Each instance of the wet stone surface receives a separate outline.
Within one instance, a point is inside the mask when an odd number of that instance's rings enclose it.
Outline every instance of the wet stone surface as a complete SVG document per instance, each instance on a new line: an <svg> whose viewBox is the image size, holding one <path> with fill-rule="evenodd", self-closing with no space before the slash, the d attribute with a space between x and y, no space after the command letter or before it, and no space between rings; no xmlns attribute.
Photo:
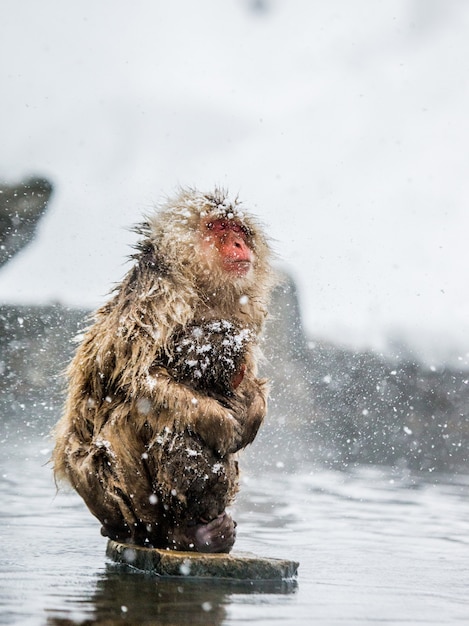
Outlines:
<svg viewBox="0 0 469 626"><path fill-rule="evenodd" d="M295 578L298 571L299 563L291 560L260 557L251 553L209 554L152 549L125 544L110 540L107 545L106 555L117 563L124 563L142 571L162 576L179 576L199 578L218 578L236 580L283 580Z"/></svg>

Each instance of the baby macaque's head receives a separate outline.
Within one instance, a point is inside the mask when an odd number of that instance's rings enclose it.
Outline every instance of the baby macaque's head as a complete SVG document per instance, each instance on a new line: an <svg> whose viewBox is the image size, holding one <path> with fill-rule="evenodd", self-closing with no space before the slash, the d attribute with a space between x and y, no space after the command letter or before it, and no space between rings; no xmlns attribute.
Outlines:
<svg viewBox="0 0 469 626"><path fill-rule="evenodd" d="M255 340L255 336L252 330L228 320L211 320L206 322L189 325L175 338L174 352L169 365L169 370L176 379L192 386L196 389L227 396L231 395L243 379L245 367L244 363L246 346Z"/></svg>

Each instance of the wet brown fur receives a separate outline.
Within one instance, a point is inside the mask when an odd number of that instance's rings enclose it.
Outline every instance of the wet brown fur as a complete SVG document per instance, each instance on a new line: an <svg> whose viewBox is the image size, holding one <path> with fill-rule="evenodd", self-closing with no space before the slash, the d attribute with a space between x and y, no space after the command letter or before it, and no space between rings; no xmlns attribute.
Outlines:
<svg viewBox="0 0 469 626"><path fill-rule="evenodd" d="M159 547L178 548L177 529L185 525L213 519L233 501L238 487L237 452L253 440L266 412L266 381L257 378L258 345L256 340L247 342L243 349L244 377L239 387L222 397L175 375L168 365L174 356L175 339L195 324L204 324L213 320L229 320L241 327L249 327L256 338L262 330L270 291L275 279L270 264L270 250L260 228L237 201L229 201L222 189L206 195L189 188L169 200L137 228L142 238L137 247L133 265L109 302L97 311L68 369L68 395L63 416L55 428L54 470L56 479L67 479L83 498L90 510L102 523L108 535L121 540ZM253 268L248 276L227 281L224 271L200 252L201 228L216 218L233 219L243 225L249 245L255 254Z"/></svg>

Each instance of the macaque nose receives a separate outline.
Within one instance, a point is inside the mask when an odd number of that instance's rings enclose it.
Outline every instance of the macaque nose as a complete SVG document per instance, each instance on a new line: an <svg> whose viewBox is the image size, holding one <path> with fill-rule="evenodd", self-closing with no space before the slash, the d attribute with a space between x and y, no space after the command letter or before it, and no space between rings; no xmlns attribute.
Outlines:
<svg viewBox="0 0 469 626"><path fill-rule="evenodd" d="M230 241L229 244L232 250L233 257L239 260L246 261L251 261L251 253L250 249L246 243L243 238L236 233L231 233Z"/></svg>

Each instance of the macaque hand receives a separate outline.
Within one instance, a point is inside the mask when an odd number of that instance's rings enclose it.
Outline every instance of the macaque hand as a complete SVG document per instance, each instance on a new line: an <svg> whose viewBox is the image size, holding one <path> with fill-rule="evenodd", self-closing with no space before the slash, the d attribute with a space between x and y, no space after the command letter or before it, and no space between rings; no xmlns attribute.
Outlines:
<svg viewBox="0 0 469 626"><path fill-rule="evenodd" d="M210 448L214 450L222 457L229 453L235 452L242 447L243 433L243 424L232 412L220 406L220 410L218 414L209 417L202 412L195 416L195 430Z"/></svg>

